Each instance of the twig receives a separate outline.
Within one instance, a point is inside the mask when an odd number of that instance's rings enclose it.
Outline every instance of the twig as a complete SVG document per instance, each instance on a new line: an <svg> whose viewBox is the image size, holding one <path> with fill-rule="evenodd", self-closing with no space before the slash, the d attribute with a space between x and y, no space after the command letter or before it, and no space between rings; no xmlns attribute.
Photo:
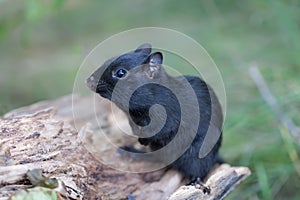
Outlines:
<svg viewBox="0 0 300 200"><path fill-rule="evenodd" d="M278 104L276 99L271 92L268 87L266 83L257 66L256 65L249 67L249 73L251 77L255 83L261 95L265 101L270 107L279 119L289 131L292 136L296 140L299 145L300 143L300 130L288 116L283 112L281 108Z"/></svg>

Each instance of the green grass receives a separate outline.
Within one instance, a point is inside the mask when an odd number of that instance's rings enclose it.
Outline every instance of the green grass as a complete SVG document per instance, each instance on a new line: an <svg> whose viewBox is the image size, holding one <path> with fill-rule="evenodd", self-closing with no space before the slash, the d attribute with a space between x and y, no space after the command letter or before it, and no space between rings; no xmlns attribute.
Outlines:
<svg viewBox="0 0 300 200"><path fill-rule="evenodd" d="M295 156L300 152L299 145L295 144L291 138L287 138L287 133L271 110L262 99L256 87L248 74L248 69L254 62L258 65L272 92L287 115L299 126L300 94L300 59L299 54L300 50L299 23L300 25L299 1L292 0L286 1L259 0L247 1L200 1L196 0L184 1L160 1L156 0L148 1L136 1L132 0L122 1L66 1L45 1L30 0L22 4L18 1L0 1L0 88L1 92L0 105L0 115L12 109L44 99L52 99L72 92L73 83L76 72L87 53L97 44L113 34L135 27L150 26L158 26L175 29L192 37L205 47L219 68L225 83L228 104L226 120L224 131L224 140L221 152L226 161L234 165L244 165L250 167L253 174L246 182L230 195L229 199L296 199L300 194L300 176L297 172Z"/></svg>

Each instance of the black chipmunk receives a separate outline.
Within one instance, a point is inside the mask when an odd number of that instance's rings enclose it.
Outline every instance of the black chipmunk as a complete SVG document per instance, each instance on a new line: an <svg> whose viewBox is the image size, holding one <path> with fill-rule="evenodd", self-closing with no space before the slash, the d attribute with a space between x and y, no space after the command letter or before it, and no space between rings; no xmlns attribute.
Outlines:
<svg viewBox="0 0 300 200"><path fill-rule="evenodd" d="M181 136L173 145L173 150L162 151L156 155L160 161L167 163L173 156L173 152L179 151L178 148L184 148L178 157L169 166L176 168L186 176L192 179L197 178L201 180L206 176L214 164L220 161L219 159L218 152L222 139L222 129L223 119L221 107L217 98L212 89L202 80L198 77L194 76L183 76L173 77L167 74L162 66L163 56L161 52L157 52L151 53L152 49L150 44L145 43L140 46L134 51L109 59L90 76L86 82L88 87L93 91L115 103L128 117L133 133L139 137L138 141L143 145L147 145L154 151L162 149L171 142L179 131L181 125ZM209 150L205 156L199 158L199 152L207 134L209 127L212 134L216 136ZM156 125L146 128L151 122L156 123L163 121L165 119L163 126L158 130L154 130ZM164 112L150 110L152 105L159 105L164 108ZM197 110L199 111L197 119L189 119ZM183 114L182 107L188 105L188 109ZM173 87L177 92L172 91ZM190 144L189 146L185 147L186 144ZM190 97L194 94L194 98ZM156 132L151 133L151 130Z"/></svg>

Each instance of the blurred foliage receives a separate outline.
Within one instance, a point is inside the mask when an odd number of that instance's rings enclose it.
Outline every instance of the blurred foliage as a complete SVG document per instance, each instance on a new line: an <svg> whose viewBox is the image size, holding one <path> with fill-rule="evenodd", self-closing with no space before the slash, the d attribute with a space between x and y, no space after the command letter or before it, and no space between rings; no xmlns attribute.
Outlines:
<svg viewBox="0 0 300 200"><path fill-rule="evenodd" d="M0 107L0 113L3 114L11 109L45 99L53 99L65 94L71 93L75 75L86 54L97 44L111 35L134 27L157 26L178 30L192 37L205 47L216 63L223 77L226 89L228 104L226 121L224 131L224 140L221 152L226 161L235 165L245 165L251 168L253 175L228 198L231 199L298 199L300 195L299 163L296 159L299 155L299 145L287 137L284 130L276 117L262 99L248 74L248 67L255 62L261 70L272 92L278 100L279 104L287 114L296 124L300 125L299 115L300 105L300 81L299 77L300 67L300 11L300 0L263 0L241 1L237 0L227 1L216 0L210 1L191 0L187 1L156 0L148 1L139 1L135 0L119 1L113 0L109 1L49 0L1 0L0 5L0 88L1 92Z"/></svg>
<svg viewBox="0 0 300 200"><path fill-rule="evenodd" d="M53 2L49 2L53 4L52 5L43 1L33 0L26 0L28 1L24 1L24 10L25 20L30 23L33 23L39 20L39 19L47 14L51 14L51 12L55 11L55 10L60 8L63 4L63 0L53 0Z"/></svg>
<svg viewBox="0 0 300 200"><path fill-rule="evenodd" d="M40 187L35 187L30 189L24 190L22 190L15 195L10 198L12 200L57 200L58 198L56 192L52 190L46 188Z"/></svg>

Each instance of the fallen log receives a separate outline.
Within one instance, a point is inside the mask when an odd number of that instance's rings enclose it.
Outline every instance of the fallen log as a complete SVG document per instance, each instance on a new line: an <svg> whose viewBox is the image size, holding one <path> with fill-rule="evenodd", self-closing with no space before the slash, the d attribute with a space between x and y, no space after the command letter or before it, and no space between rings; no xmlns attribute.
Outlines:
<svg viewBox="0 0 300 200"><path fill-rule="evenodd" d="M211 189L209 194L193 186L183 186L187 181L175 170L162 168L154 163L129 159L118 152L113 144L124 145L128 144L137 145L136 141L119 134L120 130L130 130L128 123L122 112L116 109L112 112L110 103L106 101L96 101L95 109L90 109L94 97L73 96L73 108L72 104L72 96L67 96L57 100L40 102L32 105L11 111L0 118L0 199L9 199L14 195L33 192L44 192L43 188L54 191L59 199L167 199L171 200L180 199L222 199L238 185L250 175L250 170L245 167L232 167L227 164L216 166L206 179L205 185ZM156 166L158 170L147 172L147 170ZM141 173L128 173L133 170L139 169ZM104 134L97 134L100 126ZM106 133L113 142L107 142ZM72 117L75 109L75 121ZM38 173L32 175L32 171ZM122 171L116 170L121 167Z"/></svg>

